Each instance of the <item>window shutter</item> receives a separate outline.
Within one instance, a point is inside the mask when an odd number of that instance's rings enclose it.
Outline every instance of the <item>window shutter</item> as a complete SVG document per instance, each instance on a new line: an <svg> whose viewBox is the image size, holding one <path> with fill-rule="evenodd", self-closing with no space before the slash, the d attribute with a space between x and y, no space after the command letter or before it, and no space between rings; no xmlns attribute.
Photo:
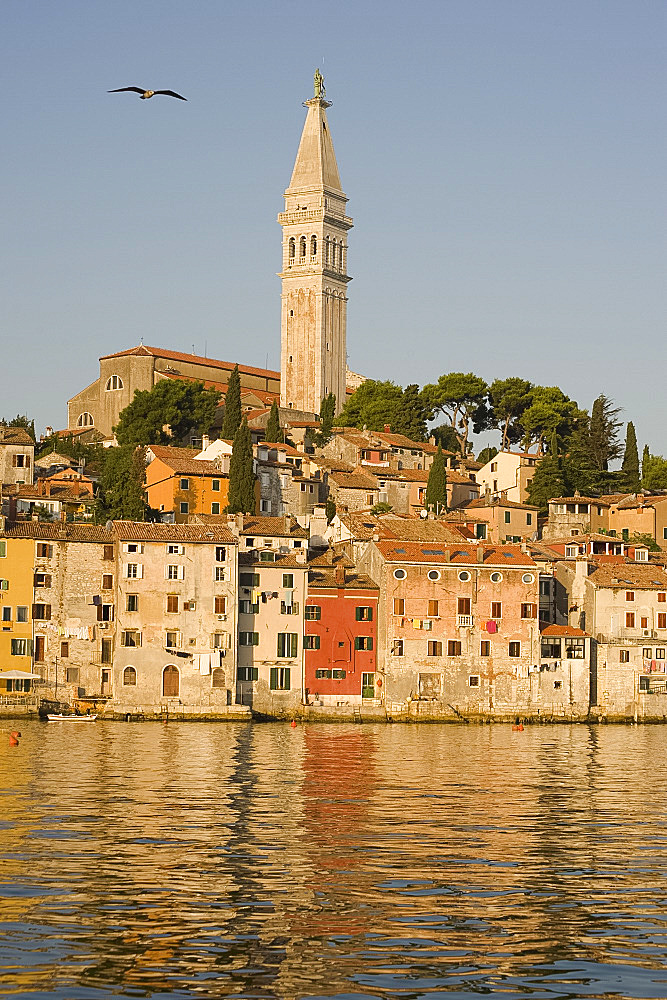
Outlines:
<svg viewBox="0 0 667 1000"><path fill-rule="evenodd" d="M274 667L270 667L270 688L273 690L277 689L278 679L278 668Z"/></svg>
<svg viewBox="0 0 667 1000"><path fill-rule="evenodd" d="M290 657L297 657L298 645L298 636L295 632L294 634L290 634Z"/></svg>
<svg viewBox="0 0 667 1000"><path fill-rule="evenodd" d="M143 577L143 564L137 564L137 573L136 578L138 579L142 579Z"/></svg>
<svg viewBox="0 0 667 1000"><path fill-rule="evenodd" d="M48 605L44 605L44 619L46 620L50 620L51 618L51 606L49 603Z"/></svg>
<svg viewBox="0 0 667 1000"><path fill-rule="evenodd" d="M258 644L259 646L259 633L255 632L253 634L253 645L257 646Z"/></svg>
<svg viewBox="0 0 667 1000"><path fill-rule="evenodd" d="M4 579L0 581L0 589L5 591L9 589L9 581Z"/></svg>
<svg viewBox="0 0 667 1000"><path fill-rule="evenodd" d="M52 584L52 579L51 575L46 575L44 579L44 586L47 588L51 588Z"/></svg>
<svg viewBox="0 0 667 1000"><path fill-rule="evenodd" d="M185 576L185 567L181 565L178 566L177 575L179 580L183 580Z"/></svg>
<svg viewBox="0 0 667 1000"><path fill-rule="evenodd" d="M288 689L291 687L290 679L291 673L290 668L284 668L284 672L283 676L284 682L284 687Z"/></svg>

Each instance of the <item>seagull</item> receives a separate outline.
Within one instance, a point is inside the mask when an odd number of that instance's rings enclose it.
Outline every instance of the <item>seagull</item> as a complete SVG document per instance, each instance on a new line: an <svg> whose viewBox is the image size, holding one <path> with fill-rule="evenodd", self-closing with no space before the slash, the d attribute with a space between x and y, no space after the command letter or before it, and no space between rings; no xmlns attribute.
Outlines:
<svg viewBox="0 0 667 1000"><path fill-rule="evenodd" d="M187 99L171 90L160 90L156 91L143 89L138 87L126 87L108 91L108 93L113 93L130 91L139 94L141 100L149 99L156 95L164 95L186 101Z"/></svg>

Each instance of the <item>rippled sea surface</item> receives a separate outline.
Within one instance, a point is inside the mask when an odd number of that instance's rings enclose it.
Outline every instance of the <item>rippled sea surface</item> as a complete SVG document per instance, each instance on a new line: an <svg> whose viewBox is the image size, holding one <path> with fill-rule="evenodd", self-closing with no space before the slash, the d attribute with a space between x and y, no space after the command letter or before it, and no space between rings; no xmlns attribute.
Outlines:
<svg viewBox="0 0 667 1000"><path fill-rule="evenodd" d="M228 724L23 724L19 749L8 747L9 721L0 724L0 995L93 1000L106 997L380 998L455 997L667 997L667 784L664 777L666 727L531 727L519 734L504 726L308 726Z"/></svg>

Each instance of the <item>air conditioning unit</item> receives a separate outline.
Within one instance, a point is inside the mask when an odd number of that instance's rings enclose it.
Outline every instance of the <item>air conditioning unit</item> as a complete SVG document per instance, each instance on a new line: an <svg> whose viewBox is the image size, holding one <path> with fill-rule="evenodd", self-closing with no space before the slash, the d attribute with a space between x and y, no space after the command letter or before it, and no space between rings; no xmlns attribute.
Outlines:
<svg viewBox="0 0 667 1000"><path fill-rule="evenodd" d="M650 629L643 629L642 632L643 637L651 637L652 634Z"/></svg>
<svg viewBox="0 0 667 1000"><path fill-rule="evenodd" d="M432 630L432 621L428 620L424 620L422 624L422 628L426 630Z"/></svg>
<svg viewBox="0 0 667 1000"><path fill-rule="evenodd" d="M184 609L192 611L196 610L196 602L194 601L184 602Z"/></svg>
<svg viewBox="0 0 667 1000"><path fill-rule="evenodd" d="M99 622L98 624L98 628L102 630L103 629L108 629L109 627L109 623L107 622Z"/></svg>
<svg viewBox="0 0 667 1000"><path fill-rule="evenodd" d="M227 619L227 615L225 614L221 614L217 615L217 620L220 621L226 621Z"/></svg>

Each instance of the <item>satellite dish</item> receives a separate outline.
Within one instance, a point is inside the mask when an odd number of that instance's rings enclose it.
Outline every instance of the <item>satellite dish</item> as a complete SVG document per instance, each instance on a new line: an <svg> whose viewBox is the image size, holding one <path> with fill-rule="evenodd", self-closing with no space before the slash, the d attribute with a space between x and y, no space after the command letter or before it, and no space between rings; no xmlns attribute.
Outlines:
<svg viewBox="0 0 667 1000"><path fill-rule="evenodd" d="M428 518L428 510L424 509L422 509L419 515L421 519L425 519Z"/></svg>

